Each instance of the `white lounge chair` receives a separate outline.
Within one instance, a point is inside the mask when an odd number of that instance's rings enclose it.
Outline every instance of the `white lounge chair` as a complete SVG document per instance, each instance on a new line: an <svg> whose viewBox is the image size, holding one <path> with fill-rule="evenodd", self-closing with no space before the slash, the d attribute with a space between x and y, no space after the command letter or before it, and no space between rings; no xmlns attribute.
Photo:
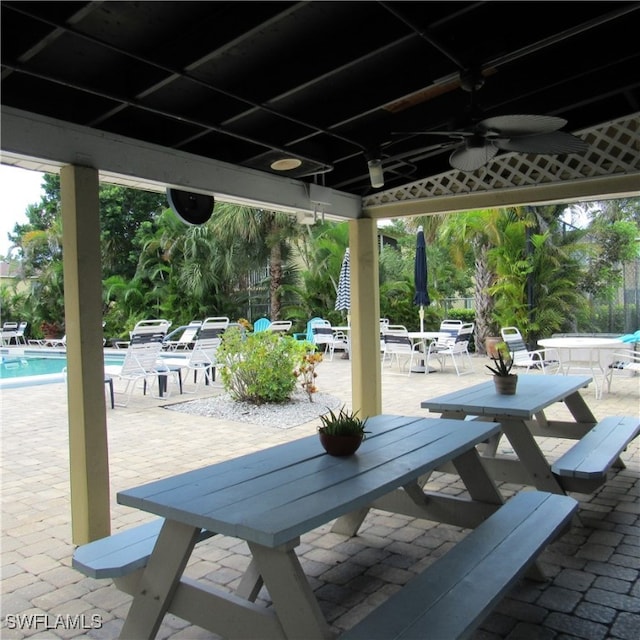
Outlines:
<svg viewBox="0 0 640 640"><path fill-rule="evenodd" d="M18 330L18 322L5 322L3 324L0 336L0 342L3 346L11 344L11 341L16 339L16 337Z"/></svg>
<svg viewBox="0 0 640 640"><path fill-rule="evenodd" d="M25 335L25 333L28 325L29 324L25 321L20 322L16 331L14 339L16 344L19 345L21 344L26 346L27 342Z"/></svg>
<svg viewBox="0 0 640 640"><path fill-rule="evenodd" d="M105 375L117 380L125 382L125 387L123 391L115 391L116 395L125 395L125 401L115 403L119 406L127 406L129 402L134 389L138 383L142 382L145 388L150 380L158 380L159 375L167 376L169 371L165 368L158 372L158 359L162 349L163 333L152 334L147 332L139 335L134 335L128 348L122 365L105 365Z"/></svg>
<svg viewBox="0 0 640 640"><path fill-rule="evenodd" d="M211 317L205 319L202 323L193 349L187 358L161 358L160 368L165 367L169 370L180 370L180 380L182 380L184 393L196 393L202 381L209 385L215 381L215 369L217 365L217 351L222 339L222 335L229 325L229 317ZM184 380L182 376L182 371L193 371L195 387L191 391L184 389ZM198 380L198 372L204 375Z"/></svg>
<svg viewBox="0 0 640 640"><path fill-rule="evenodd" d="M291 330L292 325L292 321L272 321L269 326L267 330L274 332L281 332L286 333Z"/></svg>
<svg viewBox="0 0 640 640"><path fill-rule="evenodd" d="M40 342L41 346L60 348L66 349L66 334L59 339L55 338L44 339Z"/></svg>
<svg viewBox="0 0 640 640"><path fill-rule="evenodd" d="M131 343L134 335L143 335L162 334L163 338L165 337L172 323L170 321L163 319L150 319L137 322L130 334L130 341L114 341L114 347L118 348L128 347Z"/></svg>
<svg viewBox="0 0 640 640"><path fill-rule="evenodd" d="M190 349L195 343L196 338L202 324L202 321L191 321L188 325L182 326L167 334L163 342L163 347L168 351L173 351ZM171 340L172 336L179 335L178 340Z"/></svg>

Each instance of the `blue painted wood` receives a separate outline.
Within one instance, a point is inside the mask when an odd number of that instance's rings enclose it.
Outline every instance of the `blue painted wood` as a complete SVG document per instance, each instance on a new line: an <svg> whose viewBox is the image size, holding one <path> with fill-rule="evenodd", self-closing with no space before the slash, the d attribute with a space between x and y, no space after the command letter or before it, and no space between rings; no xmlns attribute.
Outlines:
<svg viewBox="0 0 640 640"><path fill-rule="evenodd" d="M340 636L340 640L410 640L467 638L518 580L541 551L570 521L578 506L578 502L570 497L535 491L527 491L516 495L442 557L406 585L354 627Z"/></svg>
<svg viewBox="0 0 640 640"><path fill-rule="evenodd" d="M159 518L101 539L80 546L75 550L72 560L72 566L86 575L97 579L121 577L146 566L149 557L152 551L164 520ZM216 534L209 531L201 531L199 542Z"/></svg>
<svg viewBox="0 0 640 640"><path fill-rule="evenodd" d="M592 479L600 478L604 480L608 471L626 447L640 432L640 421L637 417L629 416L611 416L602 420L578 441L552 465L552 472L561 477Z"/></svg>
<svg viewBox="0 0 640 640"><path fill-rule="evenodd" d="M560 401L589 384L592 380L591 376L578 375L562 376L547 376L532 374L519 374L517 393L511 396L497 394L492 380L464 389L422 401L421 407L437 413L456 411L479 416L486 415L501 415L529 419L555 402Z"/></svg>
<svg viewBox="0 0 640 640"><path fill-rule="evenodd" d="M367 421L368 437L354 456L346 458L331 457L324 452L316 435L118 493L120 503L214 531L272 547L286 543L336 517L368 506L377 498L431 470L499 432L500 424L397 416L376 416Z"/></svg>

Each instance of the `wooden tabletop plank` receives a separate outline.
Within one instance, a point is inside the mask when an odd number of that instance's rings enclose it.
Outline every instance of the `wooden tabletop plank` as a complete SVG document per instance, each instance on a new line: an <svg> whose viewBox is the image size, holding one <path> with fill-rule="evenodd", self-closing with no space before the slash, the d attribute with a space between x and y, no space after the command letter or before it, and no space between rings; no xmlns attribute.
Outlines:
<svg viewBox="0 0 640 640"><path fill-rule="evenodd" d="M518 374L518 385L516 394L511 396L497 394L492 380L464 389L422 401L420 406L432 412L458 411L467 415L490 416L498 415L529 419L555 402L560 401L592 382L592 376L582 375L559 375L549 376L538 374Z"/></svg>
<svg viewBox="0 0 640 640"><path fill-rule="evenodd" d="M324 456L324 452L318 442L316 435L260 450L250 454L172 476L169 484L165 478L126 491L129 500L143 501L164 492L175 492L180 494L180 499L185 500L202 495L204 486L208 485L217 490L242 482L255 480L259 481L264 476L282 467L282 459L285 454L291 465L307 460ZM381 431L390 431L424 419L419 416L412 417L382 414L368 419L366 428L371 438Z"/></svg>
<svg viewBox="0 0 640 640"><path fill-rule="evenodd" d="M268 546L277 546L338 516L369 504L376 498L450 459L499 431L500 425L489 423L462 423L458 421L390 416L378 416L366 424L371 433L356 455L346 458L334 458L324 453L316 435L157 482L117 494L120 503L223 534L236 536Z"/></svg>

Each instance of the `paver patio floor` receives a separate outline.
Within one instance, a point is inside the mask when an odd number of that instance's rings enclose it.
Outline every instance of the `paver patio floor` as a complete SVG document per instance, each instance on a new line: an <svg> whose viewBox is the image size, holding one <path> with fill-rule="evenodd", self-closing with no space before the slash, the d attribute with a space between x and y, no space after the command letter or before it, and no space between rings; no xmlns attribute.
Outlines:
<svg viewBox="0 0 640 640"><path fill-rule="evenodd" d="M64 383L0 390L2 437L2 638L117 638L131 598L116 589L109 580L91 580L70 567L73 544L71 543L66 392ZM637 640L640 623L640 443L636 440L622 456L627 466L594 495L574 495L581 501L580 522L542 554L542 562L551 579L544 584L523 580L478 630L476 638L568 638ZM150 515L115 504L119 490L315 433L318 420L290 428L273 428L167 411L165 405L221 392L217 383L193 396L181 395L159 401L136 391L128 408L107 409L111 482L112 532L148 519ZM355 539L333 534L328 524L303 536L298 552L325 614L336 632L350 627L369 610L411 578L415 572L446 552L466 531L454 527L372 511ZM406 376L386 370L383 374L383 412L429 416L420 406L420 400L489 379L484 357L474 356L475 373L458 377L452 368L431 374ZM247 545L231 538L215 537L197 547L186 573L233 590L249 561ZM596 400L591 386L583 393L598 418L615 414L639 415L640 378L616 379L612 392ZM337 357L319 366L318 386L351 406L350 362ZM185 639L216 637L169 614L161 627L158 638ZM438 474L436 479L447 492L462 491L454 476ZM561 440L545 439L540 444L550 456L567 444ZM563 404L549 410L550 417L568 416ZM507 496L523 487L502 485ZM263 589L258 600L269 606L269 596Z"/></svg>

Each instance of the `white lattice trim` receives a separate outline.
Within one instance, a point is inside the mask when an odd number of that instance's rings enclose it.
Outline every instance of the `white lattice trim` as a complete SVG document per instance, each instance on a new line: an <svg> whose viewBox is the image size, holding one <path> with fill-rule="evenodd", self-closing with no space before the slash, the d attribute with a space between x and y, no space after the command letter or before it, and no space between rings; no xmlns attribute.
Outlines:
<svg viewBox="0 0 640 640"><path fill-rule="evenodd" d="M558 156L511 153L500 155L487 165L471 173L453 170L399 187L376 193L363 199L363 208L374 208L380 205L430 198L435 198L544 185L559 184L570 181L640 173L640 112L627 117L575 133L589 144L589 151L583 155L574 154Z"/></svg>

